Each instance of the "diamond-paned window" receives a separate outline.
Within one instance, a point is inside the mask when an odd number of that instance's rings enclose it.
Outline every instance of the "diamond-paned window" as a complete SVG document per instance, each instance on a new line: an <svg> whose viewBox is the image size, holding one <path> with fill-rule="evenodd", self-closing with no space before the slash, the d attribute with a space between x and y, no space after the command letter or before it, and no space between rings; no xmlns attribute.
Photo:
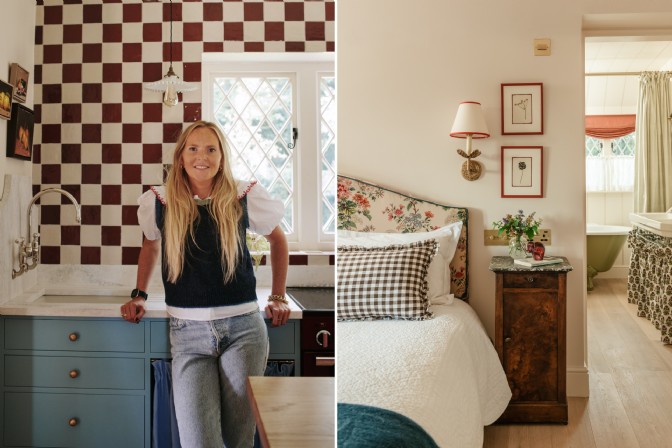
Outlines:
<svg viewBox="0 0 672 448"><path fill-rule="evenodd" d="M295 175L294 171L295 159L293 150L292 131L294 121L294 81L293 77L277 76L228 76L215 78L213 90L213 110L215 121L221 126L230 147L233 176L240 179L257 179L269 192L272 196L283 201L285 208L285 215L280 225L286 233L295 233Z"/></svg>
<svg viewBox="0 0 672 448"><path fill-rule="evenodd" d="M611 150L613 156L621 156L634 157L635 152L635 135L636 134L632 133L625 136L614 139L611 142Z"/></svg>
<svg viewBox="0 0 672 448"><path fill-rule="evenodd" d="M610 139L603 139L586 136L585 140L586 144L586 191L591 192L622 192L633 191L634 185L635 132L621 137Z"/></svg>
<svg viewBox="0 0 672 448"><path fill-rule="evenodd" d="M323 233L333 234L335 230L336 156L336 82L334 76L320 76L320 129L321 173L321 223Z"/></svg>
<svg viewBox="0 0 672 448"><path fill-rule="evenodd" d="M603 145L601 139L593 138L595 137L585 136L586 148L586 157L600 157L602 154L602 147Z"/></svg>
<svg viewBox="0 0 672 448"><path fill-rule="evenodd" d="M231 156L231 165L235 177L242 180L257 179L273 198L283 201L285 210L280 226L286 235L290 251L334 251L336 208L336 87L333 53L207 53L202 63L202 119L217 123L225 135Z"/></svg>

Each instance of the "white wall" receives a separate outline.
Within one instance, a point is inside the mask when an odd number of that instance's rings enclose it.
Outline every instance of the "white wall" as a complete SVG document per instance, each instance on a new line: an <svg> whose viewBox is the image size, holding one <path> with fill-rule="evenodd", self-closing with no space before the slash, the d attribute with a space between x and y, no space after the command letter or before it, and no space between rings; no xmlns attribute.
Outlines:
<svg viewBox="0 0 672 448"><path fill-rule="evenodd" d="M27 99L25 105L33 110L34 84L33 77L34 61L35 23L36 5L34 0L2 0L2 15L7 19L3 23L3 34L5 38L0 46L0 79L9 83L9 66L13 63L17 63L29 71L30 75ZM0 198L2 195L4 174L12 174L32 176L32 162L6 157L7 121L0 119ZM33 141L40 141L35 137Z"/></svg>
<svg viewBox="0 0 672 448"><path fill-rule="evenodd" d="M399 0L341 0L337 2L337 77L339 84L338 172L357 177L441 203L470 207L470 302L492 335L494 331L494 274L487 269L492 255L506 255L506 248L483 246L483 230L505 214L520 209L536 212L553 231L550 253L567 256L576 270L568 275L567 335L568 392L572 395L587 395L585 289L585 172L583 132L584 95L582 18L584 14L639 12L672 11L670 1L647 1L645 5L627 0L592 0L567 2L509 1L470 1L421 0L411 3ZM500 199L500 149L502 145L544 145L544 199ZM516 82L544 82L544 134L535 136L502 136L500 128L500 84ZM462 158L454 152L465 142L448 136L459 102L467 100L481 101L492 138L478 141L475 147L483 151L484 176L472 183L459 175ZM533 38L551 38L552 56L533 57Z"/></svg>

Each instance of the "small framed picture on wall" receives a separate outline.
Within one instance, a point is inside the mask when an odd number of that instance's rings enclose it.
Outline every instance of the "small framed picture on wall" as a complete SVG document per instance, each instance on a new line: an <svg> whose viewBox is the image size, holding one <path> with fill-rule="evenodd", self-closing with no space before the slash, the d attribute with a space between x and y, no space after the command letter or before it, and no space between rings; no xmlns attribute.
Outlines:
<svg viewBox="0 0 672 448"><path fill-rule="evenodd" d="M543 134L543 83L519 83L517 84L501 84L501 123L503 135L524 135Z"/></svg>
<svg viewBox="0 0 672 448"><path fill-rule="evenodd" d="M501 198L539 198L543 197L543 146L501 146Z"/></svg>
<svg viewBox="0 0 672 448"><path fill-rule="evenodd" d="M12 113L11 118L8 124L7 135L7 156L31 161L33 144L34 118L34 114L32 110L18 103L12 104Z"/></svg>
<svg viewBox="0 0 672 448"><path fill-rule="evenodd" d="M23 103L26 101L28 91L29 79L29 72L18 64L14 63L10 65L9 83L13 86L14 90L14 100Z"/></svg>
<svg viewBox="0 0 672 448"><path fill-rule="evenodd" d="M11 109L13 93L12 85L0 80L0 118L4 119L9 120L11 116Z"/></svg>

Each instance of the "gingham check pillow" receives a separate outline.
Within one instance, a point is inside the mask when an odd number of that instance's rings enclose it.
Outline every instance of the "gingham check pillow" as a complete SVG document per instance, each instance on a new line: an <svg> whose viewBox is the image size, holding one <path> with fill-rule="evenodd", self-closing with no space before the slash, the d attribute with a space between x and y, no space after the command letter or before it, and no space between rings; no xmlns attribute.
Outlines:
<svg viewBox="0 0 672 448"><path fill-rule="evenodd" d="M429 265L438 248L435 238L408 244L379 247L343 246L338 248L337 271L337 304L339 321L388 319L421 320L432 318L433 314L428 309L429 304L427 278Z"/></svg>

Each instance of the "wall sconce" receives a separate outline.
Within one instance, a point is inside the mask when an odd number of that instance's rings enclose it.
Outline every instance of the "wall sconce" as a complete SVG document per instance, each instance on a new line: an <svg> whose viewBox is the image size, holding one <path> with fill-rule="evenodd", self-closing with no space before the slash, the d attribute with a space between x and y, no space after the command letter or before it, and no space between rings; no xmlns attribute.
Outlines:
<svg viewBox="0 0 672 448"><path fill-rule="evenodd" d="M480 163L471 159L478 157L482 153L477 149L472 151L472 139L481 139L490 137L490 135L483 114L480 103L470 101L460 103L450 134L451 137L467 139L466 146L466 152L460 149L457 150L458 154L468 159L462 166L462 176L469 181L477 180L480 176L482 171L482 167Z"/></svg>
<svg viewBox="0 0 672 448"><path fill-rule="evenodd" d="M149 90L164 92L163 103L167 106L171 107L177 105L179 101L178 93L196 90L196 86L181 80L180 77L175 74L172 64L172 48L173 44L172 31L173 22L172 7L172 0L170 2L170 45L169 49L170 53L170 63L168 71L161 80L145 84L145 88Z"/></svg>

